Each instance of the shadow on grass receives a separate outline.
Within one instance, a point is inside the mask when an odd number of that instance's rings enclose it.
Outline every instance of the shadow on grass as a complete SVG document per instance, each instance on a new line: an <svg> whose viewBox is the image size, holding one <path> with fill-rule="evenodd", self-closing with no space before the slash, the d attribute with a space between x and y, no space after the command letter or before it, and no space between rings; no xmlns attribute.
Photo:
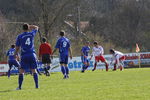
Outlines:
<svg viewBox="0 0 150 100"><path fill-rule="evenodd" d="M2 90L4 91L0 91L0 93L5 93L15 91L17 90Z"/></svg>

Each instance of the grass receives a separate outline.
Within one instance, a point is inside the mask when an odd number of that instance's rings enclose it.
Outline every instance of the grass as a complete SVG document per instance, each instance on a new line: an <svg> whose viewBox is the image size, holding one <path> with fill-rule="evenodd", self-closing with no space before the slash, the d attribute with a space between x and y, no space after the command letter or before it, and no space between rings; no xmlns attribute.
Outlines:
<svg viewBox="0 0 150 100"><path fill-rule="evenodd" d="M34 87L34 83L33 79L31 75L25 75L23 86L22 90L20 90L16 91L15 89L17 86L17 82L18 76L11 76L10 80L6 76L0 77L0 100L150 100L150 69L148 68L142 68L140 69L125 69L124 71L120 72L119 70L115 72L111 71L107 72L99 70L93 71L95 72L89 71L84 72L86 73L81 73L77 71L73 72L70 73L70 79L64 80L61 78L63 77L61 73L52 73L50 77L47 77L43 75L39 77L40 88L39 89L35 89Z"/></svg>

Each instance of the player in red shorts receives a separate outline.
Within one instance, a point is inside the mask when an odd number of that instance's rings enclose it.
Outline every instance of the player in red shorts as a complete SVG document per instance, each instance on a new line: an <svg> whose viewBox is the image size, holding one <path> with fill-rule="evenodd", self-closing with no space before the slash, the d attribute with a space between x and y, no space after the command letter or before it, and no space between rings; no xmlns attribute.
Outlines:
<svg viewBox="0 0 150 100"><path fill-rule="evenodd" d="M114 64L114 69L113 69L115 72L117 65L120 69L121 72L123 69L123 62L125 59L125 58L124 54L119 51L115 51L114 49L110 49L110 54L114 55L113 56ZM111 61L111 63L112 63L112 62Z"/></svg>
<svg viewBox="0 0 150 100"><path fill-rule="evenodd" d="M91 60L93 56L95 56L95 60L94 69L92 70L93 72L96 68L98 62L100 61L104 63L105 63L106 69L107 72L108 70L108 65L103 55L104 53L103 47L99 45L98 44L96 41L92 44L94 44L94 46L92 50Z"/></svg>

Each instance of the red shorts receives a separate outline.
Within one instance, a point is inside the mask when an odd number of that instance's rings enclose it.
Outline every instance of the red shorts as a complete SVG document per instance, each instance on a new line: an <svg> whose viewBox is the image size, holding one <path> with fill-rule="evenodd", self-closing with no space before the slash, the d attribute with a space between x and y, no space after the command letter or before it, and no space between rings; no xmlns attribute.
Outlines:
<svg viewBox="0 0 150 100"><path fill-rule="evenodd" d="M125 60L125 56L123 56L119 58L119 61L121 61ZM115 63L116 65L117 63L117 59Z"/></svg>
<svg viewBox="0 0 150 100"><path fill-rule="evenodd" d="M106 61L104 57L102 56L95 56L95 61L100 62L98 61L105 62Z"/></svg>

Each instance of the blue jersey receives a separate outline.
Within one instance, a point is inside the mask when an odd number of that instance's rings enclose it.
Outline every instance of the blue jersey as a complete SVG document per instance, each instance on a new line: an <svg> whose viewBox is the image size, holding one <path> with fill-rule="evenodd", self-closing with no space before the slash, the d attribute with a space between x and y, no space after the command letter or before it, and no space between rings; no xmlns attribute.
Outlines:
<svg viewBox="0 0 150 100"><path fill-rule="evenodd" d="M81 51L83 52L84 56L88 56L90 49L90 47L88 46L83 46Z"/></svg>
<svg viewBox="0 0 150 100"><path fill-rule="evenodd" d="M68 52L70 47L70 43L69 39L65 38L67 37L62 37L60 38L59 38L56 44L55 48L58 48L59 50L59 52L62 56L63 54L68 55Z"/></svg>
<svg viewBox="0 0 150 100"><path fill-rule="evenodd" d="M33 30L32 32L24 32L18 36L16 42L16 46L21 47L21 55L28 54L30 54L35 53L34 44L34 37L36 34L37 30Z"/></svg>
<svg viewBox="0 0 150 100"><path fill-rule="evenodd" d="M15 55L14 57L15 49L16 48L12 48L8 50L6 55L9 57L9 60L15 60Z"/></svg>

